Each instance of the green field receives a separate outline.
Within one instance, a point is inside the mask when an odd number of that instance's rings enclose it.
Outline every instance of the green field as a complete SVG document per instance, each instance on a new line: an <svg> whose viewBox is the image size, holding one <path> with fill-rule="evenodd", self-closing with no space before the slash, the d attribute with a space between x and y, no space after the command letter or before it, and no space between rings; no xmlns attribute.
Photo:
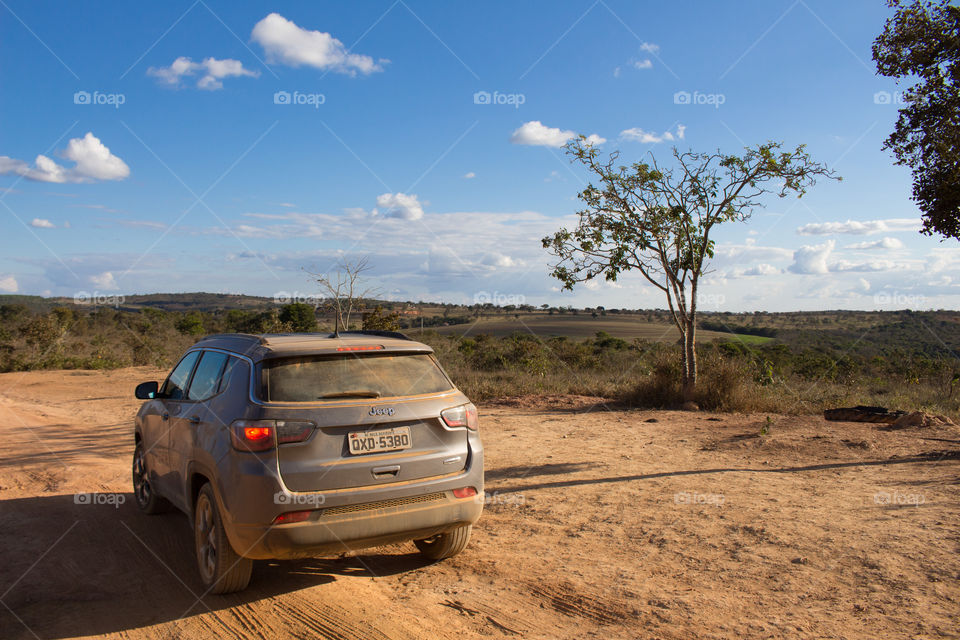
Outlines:
<svg viewBox="0 0 960 640"><path fill-rule="evenodd" d="M595 319L588 315L571 315L526 314L518 316L499 316L481 319L472 323L436 327L440 334L468 337L484 334L500 337L510 335L517 332L534 334L540 337L564 336L574 339L592 338L601 331L625 340L641 339L653 342L673 342L679 340L679 332L673 325L660 322L649 322L637 316L600 317ZM697 333L698 339L706 341L739 339L750 345L761 344L772 339L757 336L741 335L700 329Z"/></svg>

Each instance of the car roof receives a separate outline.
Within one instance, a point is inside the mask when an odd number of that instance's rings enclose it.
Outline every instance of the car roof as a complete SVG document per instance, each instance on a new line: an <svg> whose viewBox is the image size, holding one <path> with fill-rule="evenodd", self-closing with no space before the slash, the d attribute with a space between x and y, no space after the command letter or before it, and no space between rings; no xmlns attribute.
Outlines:
<svg viewBox="0 0 960 640"><path fill-rule="evenodd" d="M363 352L368 350L382 352L432 353L433 349L427 345L412 340L399 332L375 331L350 331L336 335L325 333L302 333L248 334L238 333L209 335L197 342L192 348L214 348L245 355L256 361L270 358L350 352Z"/></svg>

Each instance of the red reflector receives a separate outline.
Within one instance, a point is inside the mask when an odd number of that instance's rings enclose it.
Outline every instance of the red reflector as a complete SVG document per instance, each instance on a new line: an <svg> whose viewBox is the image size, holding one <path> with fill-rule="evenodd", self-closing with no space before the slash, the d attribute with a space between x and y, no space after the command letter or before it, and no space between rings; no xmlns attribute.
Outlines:
<svg viewBox="0 0 960 640"><path fill-rule="evenodd" d="M384 347L381 345L370 345L366 346L356 346L338 347L336 351L359 351L382 350Z"/></svg>
<svg viewBox="0 0 960 640"><path fill-rule="evenodd" d="M270 427L245 427L243 430L245 439L252 441L258 441L271 437L272 431Z"/></svg>
<svg viewBox="0 0 960 640"><path fill-rule="evenodd" d="M471 497L477 495L477 490L473 487L467 487L463 488L460 488L453 490L453 493L456 498L466 498Z"/></svg>
<svg viewBox="0 0 960 640"><path fill-rule="evenodd" d="M300 522L307 520L312 512L311 510L307 510L301 511L288 512L275 517L274 524L284 524Z"/></svg>

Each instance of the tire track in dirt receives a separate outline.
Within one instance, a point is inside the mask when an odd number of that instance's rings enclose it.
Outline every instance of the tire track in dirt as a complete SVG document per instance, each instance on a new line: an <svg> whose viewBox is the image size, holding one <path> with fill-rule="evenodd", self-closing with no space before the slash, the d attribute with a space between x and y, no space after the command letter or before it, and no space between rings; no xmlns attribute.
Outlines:
<svg viewBox="0 0 960 640"><path fill-rule="evenodd" d="M279 614L281 619L288 621L294 620L300 623L308 630L318 634L322 637L334 640L391 640L388 636L364 622L358 620L347 611L335 605L325 604L296 595L287 594L282 600L278 599L274 600L274 610ZM294 632L301 631L294 625L289 625ZM316 637L308 634L297 637L311 638Z"/></svg>
<svg viewBox="0 0 960 640"><path fill-rule="evenodd" d="M615 601L605 601L593 596L580 592L572 585L567 583L554 586L532 583L529 588L535 595L544 600L556 610L568 616L588 619L602 625L615 624L622 624L624 620L635 619L640 617L635 610Z"/></svg>

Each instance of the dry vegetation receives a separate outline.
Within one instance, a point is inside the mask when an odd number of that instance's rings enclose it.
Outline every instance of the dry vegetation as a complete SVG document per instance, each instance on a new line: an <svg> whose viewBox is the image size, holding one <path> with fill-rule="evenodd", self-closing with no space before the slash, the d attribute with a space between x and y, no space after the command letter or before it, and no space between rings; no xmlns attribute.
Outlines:
<svg viewBox="0 0 960 640"><path fill-rule="evenodd" d="M727 411L767 411L796 414L815 413L829 407L866 404L957 416L960 410L960 326L956 312L826 312L786 314L707 314L699 348L700 372L697 400L702 409ZM410 326L408 333L434 346L444 366L463 390L478 401L530 394L568 394L597 396L639 407L664 408L680 405L679 360L675 329L666 324L662 311L628 313L623 310L513 309L436 307L422 310L433 314L420 332L418 318L393 305L375 317ZM324 329L308 305L168 310L147 306L120 309L67 305L30 308L18 303L0 304L0 371L43 369L98 369L150 365L168 369L187 346L204 334L229 331L264 332Z"/></svg>

